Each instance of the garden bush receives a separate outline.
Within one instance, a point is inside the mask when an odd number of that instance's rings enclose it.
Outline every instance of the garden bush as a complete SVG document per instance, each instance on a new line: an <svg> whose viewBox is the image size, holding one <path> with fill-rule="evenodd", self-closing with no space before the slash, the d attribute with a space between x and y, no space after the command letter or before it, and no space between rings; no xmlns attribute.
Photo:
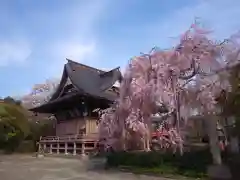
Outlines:
<svg viewBox="0 0 240 180"><path fill-rule="evenodd" d="M44 119L42 120L37 121L39 122L31 121L33 122L29 122L30 126L30 132L28 136L27 136L25 140L30 140L34 141L35 145L38 142L41 136L52 136L56 135L54 134L56 130L55 131L54 125L54 121L48 120L44 120Z"/></svg>
<svg viewBox="0 0 240 180"><path fill-rule="evenodd" d="M7 136L7 140L3 142L4 148L3 146L3 150L7 153L13 153L21 143L23 141L24 137L23 133L21 131L17 130L15 130L15 132L8 133Z"/></svg>
<svg viewBox="0 0 240 180"><path fill-rule="evenodd" d="M36 152L36 147L34 141L30 140L25 140L23 141L22 141L20 145L17 147L15 152L22 153L29 153Z"/></svg>
<svg viewBox="0 0 240 180"><path fill-rule="evenodd" d="M8 103L2 103L1 101L0 106L0 148L6 152L10 153L15 151L16 149L23 140L27 137L30 132L30 128L28 120L25 114L24 113L24 109L20 106L14 104Z"/></svg>
<svg viewBox="0 0 240 180"><path fill-rule="evenodd" d="M20 152L32 152L36 150L36 142L39 141L40 136L45 136L52 135L55 131L54 126L54 121L46 120L32 121L28 121L28 114L26 109L19 104L16 103L13 99L8 97L4 99L4 102L0 102L0 149L7 153Z"/></svg>
<svg viewBox="0 0 240 180"><path fill-rule="evenodd" d="M109 154L107 156L107 165L110 167L132 167L152 170L155 172L167 173L170 171L177 174L191 176L202 176L206 174L207 166L212 163L212 157L209 150L199 150L197 151L187 152L182 155L176 154L167 153L151 152L120 152Z"/></svg>

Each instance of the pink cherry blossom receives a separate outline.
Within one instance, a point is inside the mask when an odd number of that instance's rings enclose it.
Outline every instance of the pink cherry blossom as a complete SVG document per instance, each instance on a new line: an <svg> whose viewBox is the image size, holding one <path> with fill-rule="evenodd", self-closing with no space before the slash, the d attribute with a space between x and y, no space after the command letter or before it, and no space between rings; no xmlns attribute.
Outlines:
<svg viewBox="0 0 240 180"><path fill-rule="evenodd" d="M38 106L43 104L49 101L49 100L52 96L52 95L56 89L59 83L59 80L57 79L49 79L51 80L46 80L44 83L40 84L35 84L31 90L31 92L30 93L26 95L21 98L23 106L27 108L30 108Z"/></svg>
<svg viewBox="0 0 240 180"><path fill-rule="evenodd" d="M126 69L120 88L120 96L115 107L103 111L100 117L99 130L99 138L104 140L106 147L110 147L116 150L129 150L128 144L138 144L142 144L141 148L149 151L151 138L151 115L157 113L159 104L165 106L175 116L171 116L163 123L168 124L168 128L163 126L158 130L168 135L168 139L164 136L159 137L160 144L169 141L174 152L178 147L182 152L183 146L183 136L180 129L177 128L176 119L180 122L180 118L184 118L185 122L191 114L190 111L197 107L199 112L215 113L216 109L216 103L215 99L222 89L227 90L231 90L227 78L228 74L226 70L233 65L239 62L239 53L240 47L237 40L240 36L238 35L231 36L229 40L221 43L208 38L209 31L201 28L197 24L193 24L182 36L177 46L169 50L154 49L148 54L144 54L131 59ZM178 111L181 117L174 118Z"/></svg>

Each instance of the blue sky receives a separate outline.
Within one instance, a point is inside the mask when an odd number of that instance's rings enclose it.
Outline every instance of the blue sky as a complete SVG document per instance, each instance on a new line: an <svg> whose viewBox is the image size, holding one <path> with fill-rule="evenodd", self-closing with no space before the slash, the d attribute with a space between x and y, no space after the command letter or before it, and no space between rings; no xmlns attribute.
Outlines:
<svg viewBox="0 0 240 180"><path fill-rule="evenodd" d="M109 69L120 65L123 70L127 62L132 56L139 55L140 52L148 52L152 47L157 46L161 48L168 48L172 46L179 36L182 33L189 27L196 17L200 18L201 22L207 27L214 30L214 37L221 39L225 38L240 29L240 0L121 0L10 0L0 0L0 80L1 84L0 93L0 98L8 95L17 96L28 93L34 84L43 82L49 78L55 78L61 76L63 66L66 62L65 58L69 58L86 64L100 68Z"/></svg>

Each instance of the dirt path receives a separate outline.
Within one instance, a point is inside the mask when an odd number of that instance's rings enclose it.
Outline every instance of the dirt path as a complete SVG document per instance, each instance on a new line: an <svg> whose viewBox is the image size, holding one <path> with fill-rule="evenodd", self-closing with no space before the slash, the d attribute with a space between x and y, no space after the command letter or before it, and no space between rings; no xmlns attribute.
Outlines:
<svg viewBox="0 0 240 180"><path fill-rule="evenodd" d="M33 157L25 155L14 155L10 156L0 156L0 179L3 180L124 180L168 180L164 178L151 177L142 175L135 175L130 173L114 172L107 171L101 170L89 169L86 162L80 159L72 159L47 157L40 159Z"/></svg>

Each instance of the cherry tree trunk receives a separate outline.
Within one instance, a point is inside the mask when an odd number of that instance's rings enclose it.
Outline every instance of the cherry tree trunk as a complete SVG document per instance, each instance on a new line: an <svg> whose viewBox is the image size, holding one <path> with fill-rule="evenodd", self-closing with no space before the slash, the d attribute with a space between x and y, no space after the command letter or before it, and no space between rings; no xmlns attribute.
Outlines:
<svg viewBox="0 0 240 180"><path fill-rule="evenodd" d="M221 165L222 164L221 153L219 145L217 129L217 117L213 115L214 116L208 116L207 122L208 126L208 132L210 147L211 152L213 159L213 164L217 165Z"/></svg>
<svg viewBox="0 0 240 180"><path fill-rule="evenodd" d="M220 150L218 138L217 127L217 117L215 116L208 116L207 122L208 124L208 132L210 143L210 149L212 154L213 160L213 165L210 165L208 168L208 173L209 179L214 180L230 180L231 178L231 174L230 169L226 166L222 164L221 152Z"/></svg>
<svg viewBox="0 0 240 180"><path fill-rule="evenodd" d="M122 134L121 139L122 150L124 150L124 152L127 148L126 147L126 132L125 125L122 130Z"/></svg>
<svg viewBox="0 0 240 180"><path fill-rule="evenodd" d="M151 135L150 137L151 132L150 134L150 128L149 127L151 126L147 125L147 128L148 130L146 134L146 148L145 146L146 150L146 151L150 151Z"/></svg>
<svg viewBox="0 0 240 180"><path fill-rule="evenodd" d="M237 136L231 136L230 139L230 147L231 153L235 153L235 154L239 153L239 140Z"/></svg>
<svg viewBox="0 0 240 180"><path fill-rule="evenodd" d="M236 133L236 122L235 117L231 116L233 117L228 118L228 124L231 128L230 129L229 136L230 134L229 140L230 138L229 146L230 144L230 152L233 153L239 153L239 144L238 133Z"/></svg>

